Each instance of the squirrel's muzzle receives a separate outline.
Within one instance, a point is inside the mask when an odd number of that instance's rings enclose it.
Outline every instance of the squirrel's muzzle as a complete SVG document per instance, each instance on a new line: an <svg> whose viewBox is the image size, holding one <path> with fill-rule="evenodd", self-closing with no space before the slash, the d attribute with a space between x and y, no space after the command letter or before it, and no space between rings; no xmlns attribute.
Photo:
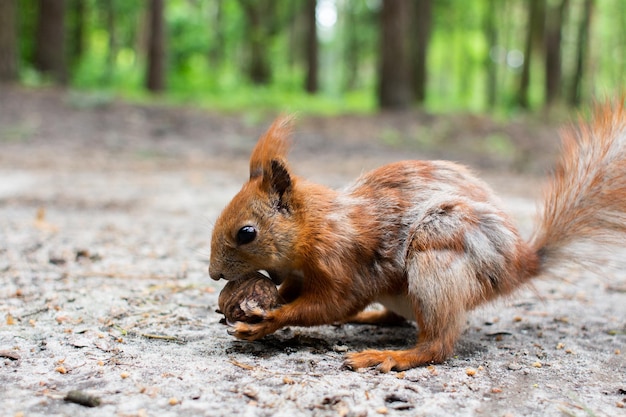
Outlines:
<svg viewBox="0 0 626 417"><path fill-rule="evenodd" d="M209 265L208 273L212 280L218 281L222 279L225 279L224 274L216 270L210 266Z"/></svg>

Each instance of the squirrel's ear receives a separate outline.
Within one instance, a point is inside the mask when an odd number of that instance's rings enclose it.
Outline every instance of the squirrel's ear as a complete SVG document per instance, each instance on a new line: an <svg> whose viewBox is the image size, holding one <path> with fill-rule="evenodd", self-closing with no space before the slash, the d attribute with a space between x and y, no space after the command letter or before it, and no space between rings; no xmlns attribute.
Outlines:
<svg viewBox="0 0 626 417"><path fill-rule="evenodd" d="M263 172L263 183L268 187L269 191L278 194L279 198L279 205L285 205L286 194L290 191L292 184L291 176L286 165L282 160L276 159L272 159L270 164L267 168L267 170Z"/></svg>
<svg viewBox="0 0 626 417"><path fill-rule="evenodd" d="M290 147L290 136L292 125L292 121L293 117L289 116L283 116L277 118L269 128L265 134L261 136L253 150L250 159L250 180L263 175L268 168L268 163L274 159L284 159Z"/></svg>

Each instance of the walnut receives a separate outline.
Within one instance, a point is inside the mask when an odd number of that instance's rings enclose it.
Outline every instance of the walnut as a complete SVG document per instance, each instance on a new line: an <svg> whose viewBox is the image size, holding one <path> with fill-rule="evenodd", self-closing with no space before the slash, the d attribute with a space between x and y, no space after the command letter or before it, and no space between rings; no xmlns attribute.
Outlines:
<svg viewBox="0 0 626 417"><path fill-rule="evenodd" d="M268 310L274 309L284 303L283 299L279 294L276 285L267 277L259 272L254 272L238 279L227 283L220 293L218 300L219 312L224 314L225 318L222 322L229 323L233 323L238 321L250 323L258 322L262 320L261 314Z"/></svg>

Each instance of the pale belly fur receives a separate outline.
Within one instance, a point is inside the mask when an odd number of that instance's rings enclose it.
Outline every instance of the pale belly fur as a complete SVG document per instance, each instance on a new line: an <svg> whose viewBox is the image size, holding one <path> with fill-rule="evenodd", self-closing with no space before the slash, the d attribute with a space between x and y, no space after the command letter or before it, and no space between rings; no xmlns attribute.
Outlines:
<svg viewBox="0 0 626 417"><path fill-rule="evenodd" d="M415 320L415 317L412 305L408 297L401 295L395 296L386 296L380 297L377 301L389 310L397 314L402 316L408 320Z"/></svg>

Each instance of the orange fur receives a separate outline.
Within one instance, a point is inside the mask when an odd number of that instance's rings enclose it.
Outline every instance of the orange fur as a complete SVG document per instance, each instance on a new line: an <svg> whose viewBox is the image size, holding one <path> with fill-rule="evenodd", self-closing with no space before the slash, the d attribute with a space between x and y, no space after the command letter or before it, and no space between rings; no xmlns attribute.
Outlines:
<svg viewBox="0 0 626 417"><path fill-rule="evenodd" d="M349 354L346 363L351 368L378 366L381 371L400 370L444 360L452 354L467 312L479 305L520 288L532 278L550 271L550 266L577 259L572 253L562 250L581 239L594 239L602 243L615 243L626 235L626 113L621 105L599 108L591 124L582 124L577 135L571 132L564 134L564 152L546 195L544 212L532 242L524 241L488 186L462 166L447 161L403 161L384 166L361 176L348 189L337 191L309 182L292 174L285 159L289 144L288 118L278 119L259 141L250 159L250 178L217 219L211 243L210 276L215 279L235 279L252 271L265 269L275 281L281 283L280 293L288 302L281 307L263 313L259 324L236 323L231 332L240 339L255 340L288 325L308 326L349 321L395 324L400 316L416 321L419 331L416 346L402 351L367 351ZM381 312L360 312L372 302L381 302L388 310Z"/></svg>
<svg viewBox="0 0 626 417"><path fill-rule="evenodd" d="M259 176L270 168L267 164L273 159L278 159L285 160L287 154L291 145L289 138L291 133L291 125L292 118L288 116L283 116L276 119L267 131L258 141L252 152L250 160L250 178Z"/></svg>

